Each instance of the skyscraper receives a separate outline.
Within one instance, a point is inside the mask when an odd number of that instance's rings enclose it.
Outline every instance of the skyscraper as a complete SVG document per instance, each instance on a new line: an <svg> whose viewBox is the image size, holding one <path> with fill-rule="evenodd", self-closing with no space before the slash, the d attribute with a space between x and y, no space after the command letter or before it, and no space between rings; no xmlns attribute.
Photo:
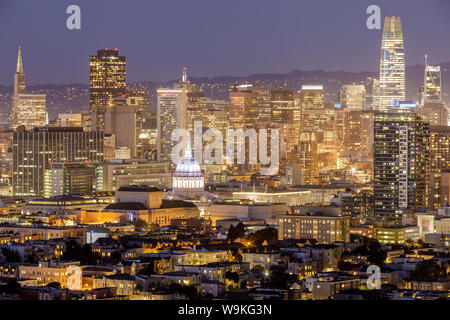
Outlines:
<svg viewBox="0 0 450 320"><path fill-rule="evenodd" d="M379 81L380 91L380 100L379 109L383 111L387 110L393 105L395 101L405 101L405 66L404 45L402 29L400 17L386 17L385 19L382 38L380 64L380 77Z"/></svg>
<svg viewBox="0 0 450 320"><path fill-rule="evenodd" d="M428 64L428 56L426 53L425 58L424 83L421 92L421 104L423 105L428 102L442 101L441 84L441 70L439 65L432 65Z"/></svg>
<svg viewBox="0 0 450 320"><path fill-rule="evenodd" d="M178 142L171 139L172 134L176 129L181 128L186 129L186 91L183 89L173 89L161 88L157 90L157 129L158 133L157 150L157 158L159 162L171 162L171 153L173 148Z"/></svg>
<svg viewBox="0 0 450 320"><path fill-rule="evenodd" d="M117 97L126 93L126 59L124 56L120 56L117 49L111 50L106 49L102 50L98 50L96 56L90 56L90 101L91 123L91 130L96 131L104 131L104 117L107 105L109 104L111 99Z"/></svg>
<svg viewBox="0 0 450 320"><path fill-rule="evenodd" d="M46 126L47 122L46 101L46 94L19 94L16 99L16 107L14 113L14 122L11 122L11 129L15 129L21 125L25 126L25 130L30 130L36 127Z"/></svg>
<svg viewBox="0 0 450 320"><path fill-rule="evenodd" d="M346 108L354 110L364 110L366 107L366 90L364 85L358 85L352 84L354 85L343 85L339 93L339 100L342 108Z"/></svg>
<svg viewBox="0 0 450 320"><path fill-rule="evenodd" d="M374 130L374 213L377 218L398 223L402 223L402 216L406 210L427 207L429 152L429 129L428 124L423 122L415 113L380 113L375 115Z"/></svg>
<svg viewBox="0 0 450 320"><path fill-rule="evenodd" d="M12 105L10 118L11 128L16 129L18 125L18 114L17 110L18 98L19 94L25 94L26 92L25 73L24 73L22 53L22 48L20 45L18 48L17 64L16 67L16 71L14 75L14 81L12 101Z"/></svg>
<svg viewBox="0 0 450 320"><path fill-rule="evenodd" d="M28 131L14 132L13 137L13 195L22 196L44 196L45 192L45 176L51 168L51 163L56 162L80 162L94 164L99 163L103 161L103 133L95 132L83 132L83 128L67 128L48 127L44 128L38 128Z"/></svg>
<svg viewBox="0 0 450 320"><path fill-rule="evenodd" d="M104 130L105 134L115 134L115 148L127 148L129 151L132 158L136 157L136 105L132 103L133 98L125 97L119 97L111 100L111 102L107 108L104 116L105 122L105 126Z"/></svg>
<svg viewBox="0 0 450 320"><path fill-rule="evenodd" d="M26 130L29 130L35 127L41 126L45 126L47 122L46 101L46 94L26 94L25 75L23 66L23 62L21 46L19 45L16 69L14 76L14 84L12 100L12 106L10 118L10 128L14 130L18 128L19 126L24 125Z"/></svg>
<svg viewBox="0 0 450 320"><path fill-rule="evenodd" d="M436 209L446 204L449 200L448 196L445 198L445 180L448 180L448 176L450 172L450 127L445 125L446 126L430 126L430 169L429 206Z"/></svg>

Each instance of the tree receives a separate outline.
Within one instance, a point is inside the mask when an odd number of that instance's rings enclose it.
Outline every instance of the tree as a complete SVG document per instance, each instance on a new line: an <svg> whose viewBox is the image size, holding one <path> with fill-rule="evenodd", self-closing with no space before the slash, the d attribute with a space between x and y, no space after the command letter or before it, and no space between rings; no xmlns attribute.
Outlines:
<svg viewBox="0 0 450 320"><path fill-rule="evenodd" d="M241 253L240 253L238 248L233 248L231 252L233 259L238 262L242 262L243 258Z"/></svg>
<svg viewBox="0 0 450 320"><path fill-rule="evenodd" d="M234 281L236 284L239 283L239 274L236 272L227 271L225 274L225 279L232 281Z"/></svg>
<svg viewBox="0 0 450 320"><path fill-rule="evenodd" d="M185 295L190 299L192 300L193 299L197 296L197 292L196 288L192 285L187 286L183 286L176 283L173 283L169 285L169 290L174 291L181 294Z"/></svg>
<svg viewBox="0 0 450 320"><path fill-rule="evenodd" d="M33 264L38 264L40 260L39 259L37 255L33 253L32 255L28 256L27 261L30 264L35 265Z"/></svg>
<svg viewBox="0 0 450 320"><path fill-rule="evenodd" d="M278 236L278 232L277 229L271 227L267 227L267 228L260 230L257 231L249 236L249 240L256 246L261 246L264 241L268 243L272 242L277 240Z"/></svg>
<svg viewBox="0 0 450 320"><path fill-rule="evenodd" d="M134 226L137 228L143 228L147 227L148 223L142 219L138 219L134 222Z"/></svg>
<svg viewBox="0 0 450 320"><path fill-rule="evenodd" d="M46 286L53 288L60 289L61 287L60 283L58 282L52 282L50 283Z"/></svg>
<svg viewBox="0 0 450 320"><path fill-rule="evenodd" d="M387 255L386 251L382 250L382 246L376 239L364 237L363 240L363 244L353 250L353 253L362 255L367 256L368 260L371 264L374 264L379 266L383 265L386 259Z"/></svg>
<svg viewBox="0 0 450 320"><path fill-rule="evenodd" d="M241 222L239 222L235 228L233 225L230 225L229 232L228 230L227 238L232 241L233 241L238 238L242 238L245 236L245 232L246 230L245 225Z"/></svg>
<svg viewBox="0 0 450 320"><path fill-rule="evenodd" d="M147 264L142 268L138 271L139 276L140 275L151 275L155 274L154 268L154 264L155 263L151 262Z"/></svg>
<svg viewBox="0 0 450 320"><path fill-rule="evenodd" d="M6 262L11 263L15 263L23 261L17 251L9 249L10 248L2 248L2 253L4 256L6 260Z"/></svg>
<svg viewBox="0 0 450 320"><path fill-rule="evenodd" d="M66 249L63 254L61 258L62 260L75 261L80 261L80 265L96 264L99 259L99 255L91 251L91 247L88 243L83 246L79 245L77 241L73 240L69 240L66 244Z"/></svg>
<svg viewBox="0 0 450 320"><path fill-rule="evenodd" d="M421 280L429 280L433 279L444 278L446 277L446 273L445 269L440 266L439 264L434 261L430 260L426 260L421 262L417 265L416 270L411 276L411 279L420 281Z"/></svg>
<svg viewBox="0 0 450 320"><path fill-rule="evenodd" d="M269 268L269 280L267 283L271 288L280 289L287 289L289 281L290 281L292 277L286 273L284 268L279 266L273 265Z"/></svg>

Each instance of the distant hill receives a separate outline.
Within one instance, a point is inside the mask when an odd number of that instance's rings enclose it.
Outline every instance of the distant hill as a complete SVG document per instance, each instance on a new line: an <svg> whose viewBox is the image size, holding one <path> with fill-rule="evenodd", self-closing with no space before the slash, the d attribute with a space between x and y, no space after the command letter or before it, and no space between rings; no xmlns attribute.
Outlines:
<svg viewBox="0 0 450 320"><path fill-rule="evenodd" d="M250 83L270 86L277 88L286 88L297 90L304 84L323 84L326 91L326 100L331 101L337 100L337 92L342 85L356 83L366 85L369 92L372 88L367 78L378 77L378 72L372 72L368 71L359 73L342 71L333 71L313 70L307 71L295 70L288 73L281 73L253 74L246 76L218 76L210 78L204 77L192 77L188 79L206 92L206 96L216 99L228 99L228 86L235 83ZM89 98L89 89L87 84L68 84L66 85L45 85L27 86L28 92L41 93L47 94L48 109L50 118L56 117L57 113L78 112L88 108ZM414 65L406 67L406 74L407 100L418 100L419 89L423 82L424 65ZM156 88L165 86L170 87L178 80L163 82L144 81L128 85L132 87L146 87L149 92L152 110L156 107ZM441 63L444 100L450 106L450 62ZM0 86L0 113L10 113L10 108L12 87Z"/></svg>

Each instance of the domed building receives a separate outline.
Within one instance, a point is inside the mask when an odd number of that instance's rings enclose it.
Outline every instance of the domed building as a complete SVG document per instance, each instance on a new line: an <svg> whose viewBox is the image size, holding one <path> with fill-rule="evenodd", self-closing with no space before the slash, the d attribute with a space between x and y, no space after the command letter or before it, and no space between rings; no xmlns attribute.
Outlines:
<svg viewBox="0 0 450 320"><path fill-rule="evenodd" d="M185 155L182 161L177 164L172 180L172 189L174 193L190 195L194 196L195 194L204 192L204 175L197 161L195 161L191 153L190 144L186 149Z"/></svg>

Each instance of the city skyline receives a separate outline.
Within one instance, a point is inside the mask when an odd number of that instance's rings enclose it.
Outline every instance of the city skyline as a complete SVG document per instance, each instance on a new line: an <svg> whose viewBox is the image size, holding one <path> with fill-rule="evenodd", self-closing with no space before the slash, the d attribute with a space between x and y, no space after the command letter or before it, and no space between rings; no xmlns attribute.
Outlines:
<svg viewBox="0 0 450 320"><path fill-rule="evenodd" d="M450 300L450 62L445 63L450 44L442 40L442 31L447 29L450 2L389 1L345 0L290 1L154 1L134 0L119 8L118 1L38 2L17 1L0 3L0 37L5 50L0 51L0 66L14 86L0 87L0 300L155 300L167 315L267 315L280 300L306 301L357 300ZM197 78L204 73L251 74L245 77ZM73 82L65 85L37 85L45 80ZM370 68L371 72L319 71L323 69L358 70ZM315 70L281 73L286 68ZM14 60L7 58L11 47L16 48ZM163 300L180 305L169 309ZM20 7L33 13L20 15ZM45 6L45 20L39 19Z"/></svg>
<svg viewBox="0 0 450 320"><path fill-rule="evenodd" d="M320 69L330 71L340 70L351 71L377 71L378 52L382 30L370 30L364 25L368 16L365 11L370 2L359 1L344 7L328 1L319 9L317 4L294 3L289 0L272 14L287 14L287 22L278 20L270 29L262 23L270 18L272 3L262 2L256 9L248 4L241 5L238 10L231 11L233 4L224 9L221 4L209 5L201 3L186 9L184 16L178 13L169 19L170 23L161 25L163 17L167 17L165 5L147 4L136 0L129 8L121 9L125 22L115 24L107 31L93 19L94 14L100 14L98 6L79 1L83 21L81 30L69 31L64 26L66 3L44 7L52 13L45 21L39 22L39 6L35 11L35 19L23 19L21 26L3 16L0 25L7 22L14 31L3 35L5 47L11 49L0 52L0 69L6 71L0 75L0 85L11 85L7 70L12 67L10 61L15 58L17 46L22 45L24 49L25 68L29 76L29 83L38 84L87 83L88 76L87 63L83 57L102 47L117 48L129 59L128 74L129 81L163 81L179 79L179 69L187 64L193 77L288 72L298 69L303 70ZM387 16L401 16L405 38L406 66L423 63L423 55L428 52L434 64L450 61L448 44L440 39L439 32L431 33L425 30L447 30L450 26L444 14L450 11L449 2L435 0L425 5L420 1L410 1L407 7L401 6L401 2L393 4L385 1L374 1L380 6L382 20ZM12 2L5 1L0 5L3 13L10 12L11 16L25 4L19 1ZM221 19L213 20L217 13L218 9L226 10L235 23ZM141 18L142 28L136 28L136 22L125 23L130 15ZM55 39L42 48L37 40L46 41L42 33L45 29L45 36ZM113 6L105 8L105 13L117 18L117 10ZM312 37L306 25L316 29L318 37ZM309 21L316 13L323 18L318 21ZM187 30L177 29L178 24L191 26ZM47 61L41 58L53 53L54 59ZM143 39L139 43L126 41L127 38ZM195 8L204 10L202 15L191 12ZM184 8L182 3L169 1L178 8ZM155 10L160 10L162 17L154 18ZM213 21L216 28L206 27ZM165 31L155 36L155 30ZM149 16L145 19L141 16L144 12ZM29 33L31 23L35 30ZM62 17L56 19L59 11ZM336 29L336 22L342 27ZM298 10L298 17L293 15ZM57 23L61 23L60 31ZM234 48L241 49L237 53Z"/></svg>

